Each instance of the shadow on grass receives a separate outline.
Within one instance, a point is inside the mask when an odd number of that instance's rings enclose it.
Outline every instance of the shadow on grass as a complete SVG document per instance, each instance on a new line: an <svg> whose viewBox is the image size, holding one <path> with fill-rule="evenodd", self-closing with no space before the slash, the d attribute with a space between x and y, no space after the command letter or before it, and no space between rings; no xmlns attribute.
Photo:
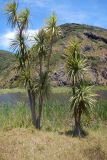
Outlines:
<svg viewBox="0 0 107 160"><path fill-rule="evenodd" d="M86 131L82 129L80 133L79 134L74 130L69 130L65 132L59 132L59 135L62 135L74 137L86 138L84 137L88 136L88 132L86 132Z"/></svg>

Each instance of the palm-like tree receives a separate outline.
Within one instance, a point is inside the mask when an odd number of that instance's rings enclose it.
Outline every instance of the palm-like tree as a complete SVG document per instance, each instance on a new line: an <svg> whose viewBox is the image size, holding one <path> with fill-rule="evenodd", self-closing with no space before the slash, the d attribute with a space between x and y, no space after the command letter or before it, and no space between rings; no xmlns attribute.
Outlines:
<svg viewBox="0 0 107 160"><path fill-rule="evenodd" d="M73 134L75 136L79 136L79 137L83 136L84 133L81 125L81 118L82 114L86 113L87 114L89 110L89 108L93 107L94 106L96 101L95 98L96 95L93 93L92 89L93 88L85 85L84 85L83 81L78 87L75 92L75 95L70 98L71 105L71 109L75 110L76 111L75 122L75 126Z"/></svg>
<svg viewBox="0 0 107 160"><path fill-rule="evenodd" d="M61 34L61 30L59 26L57 24L57 17L54 12L47 21L46 32L47 32L48 42L49 46L48 44L49 48L48 56L47 65L47 70L49 73L50 65L50 61L53 50L53 44L56 38L58 38Z"/></svg>
<svg viewBox="0 0 107 160"><path fill-rule="evenodd" d="M89 68L87 64L86 59L81 55L80 50L79 43L75 41L71 41L66 51L66 67L68 75L69 78L71 82L73 87L72 86L73 90L73 94L75 95L75 93L76 83L83 78L85 74L86 74L89 69Z"/></svg>
<svg viewBox="0 0 107 160"><path fill-rule="evenodd" d="M40 30L40 31L35 38L35 42L34 51L35 49L34 53L36 53L36 57L38 61L39 71L38 70L38 75L36 81L36 88L38 93L39 99L39 111L37 119L37 128L41 129L40 128L40 124L42 111L44 98L46 96L48 96L50 89L50 77L49 79L50 64L51 56L53 52L52 47L53 49L53 45L55 38L57 38L60 34L61 32L59 27L57 25L57 16L56 18L55 14L51 14L53 15L47 20L47 25L44 29Z"/></svg>
<svg viewBox="0 0 107 160"><path fill-rule="evenodd" d="M73 94L72 101L72 108L74 113L75 123L75 128L74 132L76 135L80 135L81 131L80 122L82 112L83 114L83 109L85 112L86 107L86 103L89 104L88 99L86 100L88 101L80 101L81 98L85 99L89 96L90 98L91 96L88 91L88 88L80 85L80 80L83 84L84 82L84 75L86 75L88 70L89 70L89 65L88 67L87 62L85 58L80 52L80 47L78 42L74 41L72 43L71 41L66 51L66 66L68 74L68 76L72 84L72 90ZM90 103L91 103L91 99L89 98L90 99ZM80 99L77 98L79 97ZM79 86L79 90L78 88Z"/></svg>
<svg viewBox="0 0 107 160"><path fill-rule="evenodd" d="M27 88L29 99L31 111L32 117L32 121L35 126L36 126L36 120L35 103L35 96L34 85L33 80L31 74L31 57L29 49L26 42L27 42L27 38L25 33L28 27L29 23L29 14L30 14L28 9L26 9L18 13L18 5L14 0L14 2L7 4L6 8L6 12L8 17L8 22L11 26L11 27L16 29L17 33L15 39L11 41L11 45L10 46L17 54L17 55L19 62L18 72L19 72L21 82L24 82L26 88Z"/></svg>
<svg viewBox="0 0 107 160"><path fill-rule="evenodd" d="M27 88L29 99L33 123L36 128L40 129L40 122L42 111L44 95L46 95L47 92L48 94L49 86L49 78L50 62L51 56L53 52L52 50L54 41L56 37L58 37L60 33L60 29L57 25L57 19L55 15L54 14L48 19L46 28L41 30L35 38L35 44L30 51L27 45L27 39L25 33L28 28L29 24L29 11L30 10L26 9L20 12L17 11L18 7L18 5L15 1L11 3L9 3L6 7L6 12L8 16L8 21L12 28L14 28L17 30L17 34L15 39L11 41L11 47L16 53L17 51L17 56L19 60L19 66L20 78L21 82L24 82L26 88ZM37 78L33 78L31 73L32 68L31 55L32 51L36 53L35 57L36 57L36 69L37 75L36 73ZM39 112L37 115L35 108L35 96L38 95L39 97ZM38 68L39 65L39 70Z"/></svg>
<svg viewBox="0 0 107 160"><path fill-rule="evenodd" d="M17 23L17 19L18 19L17 15L18 3L16 3L15 1L7 4L5 9L6 11L6 13L8 17L8 21L9 25L11 25L12 28L15 28Z"/></svg>
<svg viewBox="0 0 107 160"><path fill-rule="evenodd" d="M36 121L36 128L40 129L41 125L41 119L43 104L44 98L49 92L50 87L49 78L46 70L47 54L47 38L46 31L43 29L41 29L38 34L34 37L35 39L35 44L32 49L32 51L34 55L37 65L37 69L35 70L39 70L37 72L37 77L35 81L35 89L37 93L39 101L38 109L38 113Z"/></svg>

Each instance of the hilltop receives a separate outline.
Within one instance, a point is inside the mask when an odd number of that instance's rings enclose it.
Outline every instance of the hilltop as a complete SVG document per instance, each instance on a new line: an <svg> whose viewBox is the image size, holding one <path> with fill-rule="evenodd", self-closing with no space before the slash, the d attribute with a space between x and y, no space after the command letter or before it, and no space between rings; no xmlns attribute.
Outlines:
<svg viewBox="0 0 107 160"><path fill-rule="evenodd" d="M98 27L86 25L71 23L72 24L68 23L60 26L60 27L62 30L62 36L54 42L54 55L51 62L53 68L54 65L53 71L51 77L54 85L66 85L68 84L67 77L65 69L65 61L64 56L65 50L69 43L69 42L75 38L80 41L81 41L81 52L88 58L88 62L91 66L89 74L87 77L88 81L91 83L105 85L107 84L107 65L106 67L107 61L107 29L105 29ZM14 55L10 53L4 51L0 51L0 76L1 82L4 82L4 78L6 82L12 81L13 78L14 80L14 71L11 70L15 67L13 67L15 64L16 59ZM7 77L8 75L8 79Z"/></svg>

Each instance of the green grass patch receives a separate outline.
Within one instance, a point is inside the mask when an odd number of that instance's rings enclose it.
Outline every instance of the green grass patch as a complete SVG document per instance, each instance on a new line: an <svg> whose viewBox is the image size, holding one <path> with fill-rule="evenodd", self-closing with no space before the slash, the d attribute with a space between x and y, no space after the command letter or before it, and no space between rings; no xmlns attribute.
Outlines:
<svg viewBox="0 0 107 160"><path fill-rule="evenodd" d="M102 90L107 91L107 86L95 86L92 88L96 91L98 91Z"/></svg>
<svg viewBox="0 0 107 160"><path fill-rule="evenodd" d="M15 88L11 88L13 89L0 89L0 94L4 94L15 93L20 92L21 93L25 93L26 92L25 89Z"/></svg>
<svg viewBox="0 0 107 160"><path fill-rule="evenodd" d="M64 93L69 94L67 93L72 92L72 87L52 87L52 91L51 89L52 93L56 94L54 93L59 94ZM17 88L13 88L9 89L0 89L0 94L16 93L18 92L22 93L26 93L26 90L25 89ZM104 91L102 90L107 91L107 86L94 86L93 89L95 91L99 91L101 90Z"/></svg>
<svg viewBox="0 0 107 160"><path fill-rule="evenodd" d="M55 101L55 99L51 99L49 102L49 100L44 103L42 119L42 128L43 130L54 131L58 131L70 129L73 124L72 111L70 111L70 106L69 102L61 100L61 99ZM15 107L4 105L0 106L0 128L7 130L9 129L21 127L28 128L32 126L32 122L31 117L30 108L24 104L18 103ZM84 115L82 118L82 120L83 126L91 128L99 128L103 123L103 125L107 124L107 101L99 101L94 108L91 109L89 113L91 114L86 116ZM63 97L62 98L63 100Z"/></svg>
<svg viewBox="0 0 107 160"><path fill-rule="evenodd" d="M71 90L72 92L72 88L68 87L53 87L52 89L52 93L57 93L58 94L62 93L66 93L66 94L70 92Z"/></svg>

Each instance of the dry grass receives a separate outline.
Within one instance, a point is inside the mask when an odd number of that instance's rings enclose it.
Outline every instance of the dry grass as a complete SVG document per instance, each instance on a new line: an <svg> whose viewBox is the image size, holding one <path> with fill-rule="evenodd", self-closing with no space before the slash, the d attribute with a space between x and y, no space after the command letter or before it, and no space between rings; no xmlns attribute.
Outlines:
<svg viewBox="0 0 107 160"><path fill-rule="evenodd" d="M105 129L94 131L89 132L89 134L86 138L82 139L77 138L73 138L70 136L60 135L57 133L38 131L33 130L35 129L14 129L10 131L6 132L1 131L0 134L0 160L107 160L107 128Z"/></svg>

